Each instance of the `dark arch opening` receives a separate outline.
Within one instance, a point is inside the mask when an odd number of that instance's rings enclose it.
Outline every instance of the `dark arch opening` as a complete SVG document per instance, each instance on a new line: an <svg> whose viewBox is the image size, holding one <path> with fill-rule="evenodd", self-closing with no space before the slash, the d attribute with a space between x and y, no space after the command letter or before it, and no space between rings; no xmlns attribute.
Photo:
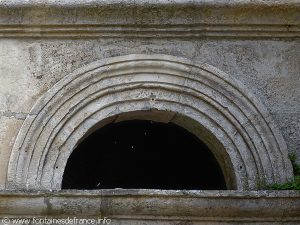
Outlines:
<svg viewBox="0 0 300 225"><path fill-rule="evenodd" d="M205 144L198 138L183 128L171 123L163 123L145 120L132 120L109 124L99 129L90 135L78 145L69 158L64 172L62 184L62 189L111 189L115 188L134 189L199 190L222 190L226 189L225 180L220 167L217 162L214 156Z"/></svg>

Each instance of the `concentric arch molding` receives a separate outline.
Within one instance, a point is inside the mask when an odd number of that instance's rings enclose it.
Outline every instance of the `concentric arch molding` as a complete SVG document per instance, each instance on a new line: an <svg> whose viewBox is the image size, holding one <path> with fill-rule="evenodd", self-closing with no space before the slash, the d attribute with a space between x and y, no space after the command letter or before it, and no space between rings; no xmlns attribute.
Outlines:
<svg viewBox="0 0 300 225"><path fill-rule="evenodd" d="M128 55L100 60L79 69L65 77L57 83L39 99L22 125L14 145L9 162L7 178L7 189L45 190L49 189L60 190L65 166L70 155L83 138L95 129L100 127L107 123L120 120L137 118L141 116L175 123L191 131L207 144L217 159L224 174L228 189L248 190L257 189L266 184L284 182L292 178L292 169L288 159L286 145L280 133L266 109L243 85L223 72L207 64L195 64L191 61L167 55Z"/></svg>

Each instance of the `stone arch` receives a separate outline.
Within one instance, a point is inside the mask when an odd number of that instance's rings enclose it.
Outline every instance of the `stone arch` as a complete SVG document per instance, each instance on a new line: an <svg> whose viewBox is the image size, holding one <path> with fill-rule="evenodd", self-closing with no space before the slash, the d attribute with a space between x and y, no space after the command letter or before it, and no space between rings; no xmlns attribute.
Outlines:
<svg viewBox="0 0 300 225"><path fill-rule="evenodd" d="M206 143L213 152L221 166L229 188L242 190L257 189L262 185L278 182L284 182L292 177L292 169L288 159L286 146L282 137L264 106L240 83L220 70L205 64L195 64L188 60L167 55L128 55L97 61L77 70L57 83L39 99L24 122L15 142L8 167L7 188L35 190L51 189L60 190L65 163L71 153L81 139L94 129L114 120L142 117L163 119L177 123L194 133Z"/></svg>

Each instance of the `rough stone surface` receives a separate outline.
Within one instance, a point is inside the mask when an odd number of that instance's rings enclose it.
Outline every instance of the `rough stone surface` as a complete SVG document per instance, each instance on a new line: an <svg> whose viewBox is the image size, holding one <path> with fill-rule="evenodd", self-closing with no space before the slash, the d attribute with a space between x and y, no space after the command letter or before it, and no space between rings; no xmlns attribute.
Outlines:
<svg viewBox="0 0 300 225"><path fill-rule="evenodd" d="M223 171L228 188L242 190L257 189L273 183L280 183L291 179L292 171L287 155L286 145L272 118L263 105L240 82L208 64L194 64L189 60L160 54L154 55L136 54L109 58L91 63L77 70L59 81L38 100L25 121L15 142L8 167L7 188L22 189L51 189L60 190L65 165L69 156L78 143L92 129L101 121L116 117L124 113L133 113L132 119L136 119L135 114L141 111L173 112L170 122L179 124L192 132L206 143L217 159Z"/></svg>
<svg viewBox="0 0 300 225"><path fill-rule="evenodd" d="M202 224L293 225L300 224L300 201L298 192L286 191L245 191L262 188L267 184L289 180L292 175L291 166L286 153L295 151L300 155L300 0L271 1L267 0L245 0L241 1L221 0L123 0L1 0L0 5L0 190L0 225L5 217L62 217L71 216L97 218L106 216L112 220L112 224L128 225L157 224ZM215 155L225 175L228 188L244 191L183 191L139 190L63 191L53 192L49 189L59 190L66 161L77 143L94 130L108 123L134 118L151 119L164 122L173 122L193 132L207 144Z"/></svg>
<svg viewBox="0 0 300 225"><path fill-rule="evenodd" d="M300 75L299 7L298 1L178 1L146 1L142 2L130 1L122 2L90 1L57 1L0 1L0 83L1 87L0 92L0 188L4 189L10 154L21 126L36 101L58 82L75 70L96 61L111 57L133 54L163 54L182 57L190 60L193 64L206 63L223 71L235 80L240 82L264 105L273 117L283 136L290 152L295 151L300 155L300 129L299 125L300 115ZM120 8L124 13L120 14Z"/></svg>

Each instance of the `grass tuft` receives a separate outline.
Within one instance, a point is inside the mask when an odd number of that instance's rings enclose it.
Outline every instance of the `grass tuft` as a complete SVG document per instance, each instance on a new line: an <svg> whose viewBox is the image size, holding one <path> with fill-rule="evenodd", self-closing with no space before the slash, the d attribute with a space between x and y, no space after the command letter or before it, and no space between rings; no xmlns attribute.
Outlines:
<svg viewBox="0 0 300 225"><path fill-rule="evenodd" d="M289 153L289 158L291 161L293 169L294 175L294 177L292 181L281 184L274 184L269 186L268 188L274 190L299 190L300 192L300 164L297 163L297 156L295 152L294 152L290 154Z"/></svg>

